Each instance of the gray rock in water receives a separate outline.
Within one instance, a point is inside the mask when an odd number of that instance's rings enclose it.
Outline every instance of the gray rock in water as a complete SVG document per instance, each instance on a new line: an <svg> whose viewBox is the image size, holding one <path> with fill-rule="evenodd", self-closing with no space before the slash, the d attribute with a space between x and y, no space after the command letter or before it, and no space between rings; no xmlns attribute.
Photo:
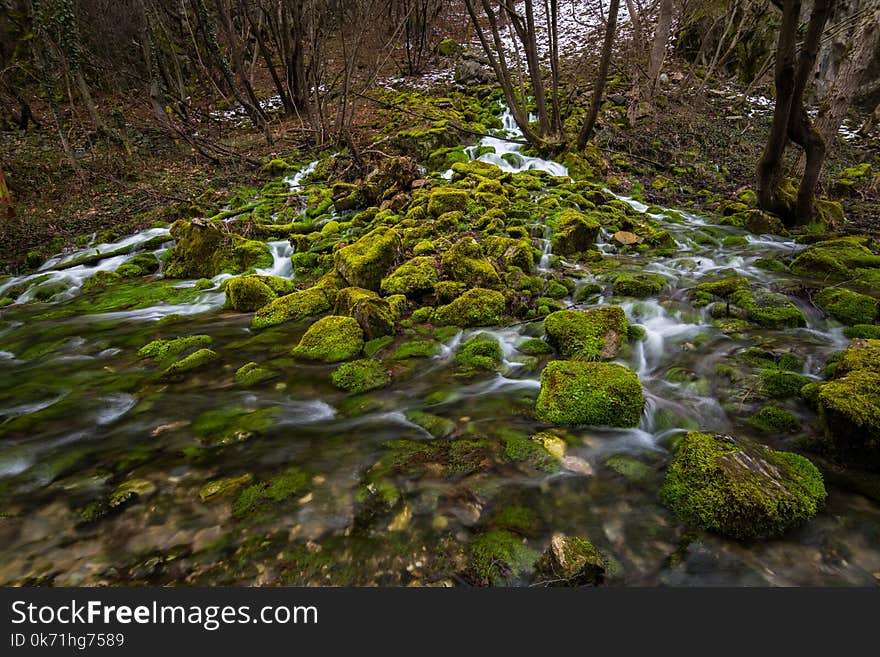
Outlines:
<svg viewBox="0 0 880 657"><path fill-rule="evenodd" d="M536 565L536 570L547 586L578 586L601 583L605 571L605 563L603 558L596 548L587 540L558 533L552 536L550 544Z"/></svg>

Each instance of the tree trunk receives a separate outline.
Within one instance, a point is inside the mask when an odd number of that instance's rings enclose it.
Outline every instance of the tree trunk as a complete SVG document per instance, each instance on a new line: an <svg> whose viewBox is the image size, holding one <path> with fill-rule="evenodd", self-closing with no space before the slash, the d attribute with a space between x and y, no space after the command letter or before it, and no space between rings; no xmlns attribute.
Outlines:
<svg viewBox="0 0 880 657"><path fill-rule="evenodd" d="M0 165L0 217L8 221L12 221L14 217L14 207L12 198L5 180L2 165Z"/></svg>
<svg viewBox="0 0 880 657"><path fill-rule="evenodd" d="M609 9L609 13L600 64L588 114L578 137L578 150L583 151L592 135L597 118L605 87L612 53L612 47L616 30L619 6L619 0L611 0Z"/></svg>
<svg viewBox="0 0 880 657"><path fill-rule="evenodd" d="M627 114L627 118L630 124L634 124L637 119L651 112L659 78L666 52L666 48L669 38L674 9L672 0L661 0L657 23L653 38L646 79L642 82L636 73L633 86L632 99Z"/></svg>

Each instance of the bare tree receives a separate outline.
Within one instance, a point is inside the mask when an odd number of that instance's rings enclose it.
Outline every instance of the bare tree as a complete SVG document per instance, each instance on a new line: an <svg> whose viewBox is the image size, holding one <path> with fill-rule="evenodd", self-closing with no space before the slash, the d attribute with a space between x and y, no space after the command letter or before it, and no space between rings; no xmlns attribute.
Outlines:
<svg viewBox="0 0 880 657"><path fill-rule="evenodd" d="M609 69L618 16L619 0L611 0L605 34L600 64L589 109L578 138L578 150L584 150L592 134L598 116L599 108L601 104Z"/></svg>

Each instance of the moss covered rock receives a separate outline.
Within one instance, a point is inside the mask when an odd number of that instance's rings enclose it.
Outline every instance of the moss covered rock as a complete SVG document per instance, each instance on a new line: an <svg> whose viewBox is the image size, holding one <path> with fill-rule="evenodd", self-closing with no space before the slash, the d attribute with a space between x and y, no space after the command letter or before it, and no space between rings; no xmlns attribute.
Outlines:
<svg viewBox="0 0 880 657"><path fill-rule="evenodd" d="M595 243L600 227L599 221L592 217L583 214L575 210L568 209L558 213L553 219L551 223L553 231L552 240L552 249L554 254L563 256L572 255L586 250Z"/></svg>
<svg viewBox="0 0 880 657"><path fill-rule="evenodd" d="M731 294L730 301L746 311L748 320L754 323L768 328L777 329L804 327L807 323L804 313L783 294L765 291L753 292L749 290L741 290Z"/></svg>
<svg viewBox="0 0 880 657"><path fill-rule="evenodd" d="M573 586L596 585L602 581L606 567L604 559L596 548L586 539L556 533L552 537L549 545L536 565L536 572L547 586Z"/></svg>
<svg viewBox="0 0 880 657"><path fill-rule="evenodd" d="M434 321L441 325L452 325L464 327L487 326L500 324L505 308L505 298L500 292L481 288L472 288L446 305L439 307L433 315Z"/></svg>
<svg viewBox="0 0 880 657"><path fill-rule="evenodd" d="M173 363L164 370L160 377L163 380L172 380L180 377L185 373L202 368L218 359L219 356L214 350L203 348L196 351L182 359Z"/></svg>
<svg viewBox="0 0 880 657"><path fill-rule="evenodd" d="M640 381L632 370L617 364L574 361L550 361L542 371L540 391L535 412L539 420L550 423L565 425L587 424L601 426L634 427L639 425L644 404L644 398Z"/></svg>
<svg viewBox="0 0 880 657"><path fill-rule="evenodd" d="M563 357L587 360L613 359L617 354L621 343L627 333L628 323L623 309L617 306L606 306L585 311L565 310L552 313L545 318L544 323L548 341Z"/></svg>
<svg viewBox="0 0 880 657"><path fill-rule="evenodd" d="M854 237L846 237L830 240L822 241L810 246L802 252L792 261L790 268L793 273L822 280L838 282L852 278L856 269L880 267L880 256L867 247L870 242L868 238Z"/></svg>
<svg viewBox="0 0 880 657"><path fill-rule="evenodd" d="M350 286L358 287L379 291L382 279L398 264L402 251L402 243L399 233L392 228L381 226L363 236L354 243L338 250L334 255L334 262L337 271Z"/></svg>
<svg viewBox="0 0 880 657"><path fill-rule="evenodd" d="M613 284L613 294L620 296L629 296L639 298L646 298L658 294L663 288L666 282L664 278L658 274L646 273L624 273L615 277Z"/></svg>
<svg viewBox="0 0 880 657"><path fill-rule="evenodd" d="M394 314L388 301L379 297L375 292L361 288L349 287L339 291L337 295L333 314L353 317L358 323L363 331L365 340L370 340L392 334L394 330Z"/></svg>
<svg viewBox="0 0 880 657"><path fill-rule="evenodd" d="M257 276L245 276L228 281L226 288L226 306L241 312L249 312L256 311L269 303L277 297L270 287Z"/></svg>
<svg viewBox="0 0 880 657"><path fill-rule="evenodd" d="M381 292L385 295L394 295L401 294L411 298L418 298L432 292L436 284L440 282L434 257L420 256L411 259L399 267L381 281Z"/></svg>
<svg viewBox="0 0 880 657"><path fill-rule="evenodd" d="M363 332L357 321L353 317L329 315L315 322L307 331L292 352L295 357L300 359L331 363L347 360L355 357L361 353L364 345Z"/></svg>
<svg viewBox="0 0 880 657"><path fill-rule="evenodd" d="M502 351L498 340L492 335L485 333L480 333L463 342L457 351L454 359L456 364L464 369L472 371L489 370L495 369L502 362Z"/></svg>
<svg viewBox="0 0 880 657"><path fill-rule="evenodd" d="M436 188L431 193L428 202L428 212L435 217L454 211L462 211L466 208L468 201L468 194L465 190L449 188Z"/></svg>
<svg viewBox="0 0 880 657"><path fill-rule="evenodd" d="M814 298L815 302L827 313L836 319L846 324L852 325L859 324L872 324L880 314L880 301L872 297L841 288L828 287L820 291Z"/></svg>
<svg viewBox="0 0 880 657"><path fill-rule="evenodd" d="M244 386L253 386L272 378L278 375L274 370L264 367L255 362L248 362L237 370L234 375L234 380L238 383Z"/></svg>
<svg viewBox="0 0 880 657"><path fill-rule="evenodd" d="M500 285L500 279L497 272L491 262L486 258L480 245L473 237L466 236L459 240L443 254L441 261L442 267L450 278L471 287L487 287L492 288Z"/></svg>
<svg viewBox="0 0 880 657"><path fill-rule="evenodd" d="M274 300L258 309L252 321L252 328L264 328L290 321L295 321L320 314L330 309L330 302L324 290L317 286L280 297Z"/></svg>
<svg viewBox="0 0 880 657"><path fill-rule="evenodd" d="M166 267L165 274L167 278L210 278L221 273L240 273L255 267L268 267L272 265L273 259L268 245L262 242L247 239L225 231L222 227L214 222L202 220L179 220L172 225L171 234L177 241Z"/></svg>
<svg viewBox="0 0 880 657"><path fill-rule="evenodd" d="M330 378L336 387L349 393L360 393L387 386L391 379L381 361L374 359L362 359L341 364L332 374Z"/></svg>
<svg viewBox="0 0 880 657"><path fill-rule="evenodd" d="M812 518L825 502L826 494L821 474L810 461L794 453L774 451L764 445L727 436L690 432L681 439L675 458L669 468L661 493L663 501L681 518L705 529L740 539L758 539L780 535Z"/></svg>
<svg viewBox="0 0 880 657"><path fill-rule="evenodd" d="M539 554L525 544L524 539L508 531L499 529L486 531L475 538L470 548L471 568L479 582L498 586L509 584L532 567Z"/></svg>
<svg viewBox="0 0 880 657"><path fill-rule="evenodd" d="M528 240L495 236L491 236L486 239L486 251L488 256L500 263L504 268L517 267L527 274L534 268L534 254L531 244Z"/></svg>
<svg viewBox="0 0 880 657"><path fill-rule="evenodd" d="M162 360L182 353L188 350L209 345L213 342L211 336L199 334L199 335L188 336L169 339L161 339L155 340L142 347L138 352L138 356L142 358L149 358L157 360Z"/></svg>

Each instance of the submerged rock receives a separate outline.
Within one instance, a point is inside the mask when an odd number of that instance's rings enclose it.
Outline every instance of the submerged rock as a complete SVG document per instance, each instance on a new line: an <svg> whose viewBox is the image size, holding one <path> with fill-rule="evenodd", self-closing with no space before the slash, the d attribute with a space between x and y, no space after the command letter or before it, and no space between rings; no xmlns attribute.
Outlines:
<svg viewBox="0 0 880 657"><path fill-rule="evenodd" d="M606 567L604 559L596 548L586 539L556 533L552 537L549 545L536 565L536 573L543 579L539 583L549 586L573 586L596 585L602 581Z"/></svg>
<svg viewBox="0 0 880 657"><path fill-rule="evenodd" d="M391 379L381 361L374 359L362 359L341 364L332 374L331 379L336 388L352 393L360 393L387 386Z"/></svg>
<svg viewBox="0 0 880 657"><path fill-rule="evenodd" d="M777 536L808 521L824 504L826 493L821 474L809 460L794 453L776 451L754 442L728 436L690 432L682 439L666 477L661 493L662 500L682 519L708 530L739 539L756 539Z"/></svg>
<svg viewBox="0 0 880 657"><path fill-rule="evenodd" d="M632 427L638 426L644 405L642 387L637 375L631 370L619 364L575 361L550 361L542 372L540 391L535 412L539 420L553 424L570 425L585 424L601 426Z"/></svg>
<svg viewBox="0 0 880 657"><path fill-rule="evenodd" d="M361 353L364 345L363 332L357 321L353 317L331 315L318 320L309 328L292 352L295 357L305 360L310 360L331 363L347 360L355 357Z"/></svg>
<svg viewBox="0 0 880 657"><path fill-rule="evenodd" d="M835 282L852 279L860 268L880 268L880 257L867 247L871 241L865 237L845 237L816 243L804 250L792 261L790 268L793 273L803 276Z"/></svg>
<svg viewBox="0 0 880 657"><path fill-rule="evenodd" d="M622 341L627 334L628 323L623 309L617 306L605 306L585 311L569 310L557 311L547 316L544 321L548 341L563 357L585 360L613 359L617 354Z"/></svg>

